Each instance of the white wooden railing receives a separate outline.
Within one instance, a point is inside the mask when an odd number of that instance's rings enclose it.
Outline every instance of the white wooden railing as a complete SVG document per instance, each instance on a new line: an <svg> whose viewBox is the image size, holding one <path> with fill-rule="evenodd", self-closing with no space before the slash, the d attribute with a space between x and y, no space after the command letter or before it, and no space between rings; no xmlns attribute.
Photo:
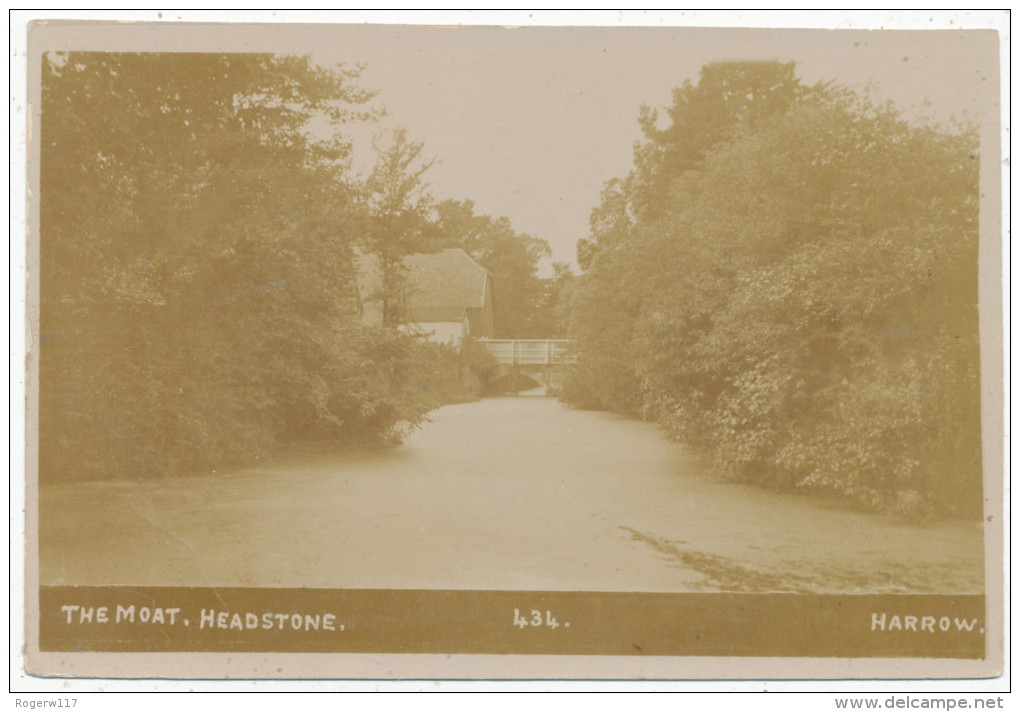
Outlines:
<svg viewBox="0 0 1020 712"><path fill-rule="evenodd" d="M555 365L573 363L574 359L571 348L572 341L560 339L546 340L507 340L479 339L478 343L483 344L490 354L494 356L499 363L507 365Z"/></svg>

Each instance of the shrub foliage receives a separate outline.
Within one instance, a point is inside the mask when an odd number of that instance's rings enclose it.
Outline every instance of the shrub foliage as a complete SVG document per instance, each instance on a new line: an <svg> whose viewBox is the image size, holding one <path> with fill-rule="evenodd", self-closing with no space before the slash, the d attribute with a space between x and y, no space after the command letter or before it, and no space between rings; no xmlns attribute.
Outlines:
<svg viewBox="0 0 1020 712"><path fill-rule="evenodd" d="M576 405L623 410L658 420L673 437L712 452L721 471L734 478L774 486L836 492L877 508L921 514L981 514L981 487L977 280L978 216L978 147L974 129L942 130L906 121L891 105L878 105L839 87L801 85L789 64L736 63L705 66L699 81L676 90L666 129L652 112L642 112L646 140L636 148L634 169L627 178L609 183L592 218L591 237L578 244L583 272L570 289L572 329L580 361L563 394Z"/></svg>
<svg viewBox="0 0 1020 712"><path fill-rule="evenodd" d="M301 439L378 440L421 421L434 402L422 397L418 378L422 341L393 329L364 327L359 314L351 249L370 223L361 187L352 178L342 127L352 118L366 118L368 95L357 88L355 71L318 69L302 58L256 55L67 53L46 55L43 65L41 138L40 473L42 481L190 472L254 458L277 444ZM313 117L333 124L330 138L318 139L307 128Z"/></svg>

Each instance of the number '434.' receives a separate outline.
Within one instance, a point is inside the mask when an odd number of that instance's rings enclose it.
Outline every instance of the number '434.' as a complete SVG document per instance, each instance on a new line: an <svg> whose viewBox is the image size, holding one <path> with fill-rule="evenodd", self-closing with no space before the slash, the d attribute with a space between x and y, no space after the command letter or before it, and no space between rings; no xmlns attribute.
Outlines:
<svg viewBox="0 0 1020 712"><path fill-rule="evenodd" d="M558 628L560 624L550 611L546 610L543 617L543 611L535 610L530 611L530 617L527 613L522 617L520 610L515 608L514 611L514 625L522 629L528 627L539 627Z"/></svg>

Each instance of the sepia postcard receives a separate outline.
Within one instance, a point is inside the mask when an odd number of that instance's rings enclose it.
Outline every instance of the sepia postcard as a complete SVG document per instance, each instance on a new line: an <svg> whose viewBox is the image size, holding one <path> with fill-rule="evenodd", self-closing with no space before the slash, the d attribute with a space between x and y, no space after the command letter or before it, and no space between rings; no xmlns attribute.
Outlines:
<svg viewBox="0 0 1020 712"><path fill-rule="evenodd" d="M28 29L28 299L25 628L27 674L68 678L545 680L976 679L1004 672L1002 235L998 31L174 22L155 22L34 21Z"/></svg>

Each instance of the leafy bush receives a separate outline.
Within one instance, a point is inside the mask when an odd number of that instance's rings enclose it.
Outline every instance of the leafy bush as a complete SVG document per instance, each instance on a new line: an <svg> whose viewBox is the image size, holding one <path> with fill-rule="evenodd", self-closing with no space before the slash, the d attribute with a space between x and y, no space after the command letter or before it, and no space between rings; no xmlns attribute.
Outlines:
<svg viewBox="0 0 1020 712"><path fill-rule="evenodd" d="M250 460L278 444L312 438L346 442L384 439L421 421L432 403L421 398L413 376L420 348L417 340L399 332L362 326L356 298L352 246L367 218L346 164L350 148L339 131L347 117L360 114L366 96L354 86L355 73L315 69L305 59L256 55L73 53L47 56L43 64L41 182L40 480L151 476L196 471ZM335 123L336 137L317 142L304 129L313 116L326 116Z"/></svg>
<svg viewBox="0 0 1020 712"><path fill-rule="evenodd" d="M495 359L478 343L469 339L456 346L444 343L437 343L422 339L417 346L418 359L414 377L420 391L433 408L447 404L474 401L485 391L486 385L497 366Z"/></svg>
<svg viewBox="0 0 1020 712"><path fill-rule="evenodd" d="M942 131L905 122L895 111L833 87L785 87L756 79L754 69L735 65L727 84L717 70L703 75L725 87L719 121L727 130L697 135L652 132L630 177L610 185L593 220L593 238L581 246L586 270L575 289L574 332L581 361L565 397L576 403L653 414L672 436L711 451L725 476L776 487L833 491L880 509L916 514L981 514L981 483L977 303L978 146L973 130ZM695 87L681 89L670 117L682 124L694 103ZM778 91L783 95L768 111L736 108Z"/></svg>

